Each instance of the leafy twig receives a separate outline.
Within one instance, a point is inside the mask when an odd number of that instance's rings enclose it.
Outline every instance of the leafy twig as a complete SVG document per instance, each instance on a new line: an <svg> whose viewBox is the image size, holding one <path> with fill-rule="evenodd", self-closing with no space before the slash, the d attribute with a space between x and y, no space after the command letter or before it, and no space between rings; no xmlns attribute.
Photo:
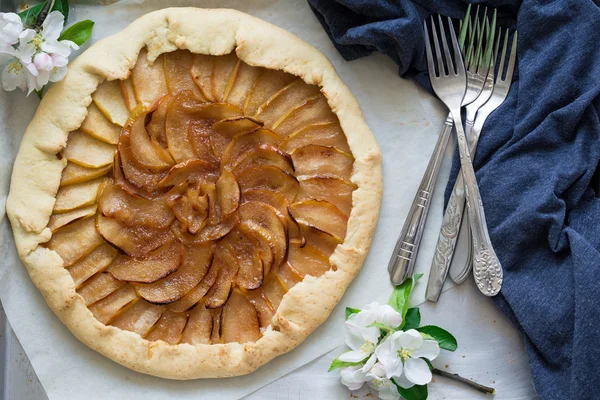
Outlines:
<svg viewBox="0 0 600 400"><path fill-rule="evenodd" d="M466 378L460 376L460 375L437 369L438 368L433 368L431 373L441 376L464 384L476 390L486 394L491 394L493 395L497 392L494 388L483 385L480 384Z"/></svg>

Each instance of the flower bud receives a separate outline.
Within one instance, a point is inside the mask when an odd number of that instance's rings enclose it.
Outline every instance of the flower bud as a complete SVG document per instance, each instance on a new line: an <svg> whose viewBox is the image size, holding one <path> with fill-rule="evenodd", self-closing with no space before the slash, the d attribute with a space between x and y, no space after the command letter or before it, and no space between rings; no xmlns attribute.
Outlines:
<svg viewBox="0 0 600 400"><path fill-rule="evenodd" d="M35 66L38 70L45 71L50 71L54 68L53 61L50 55L42 52L35 55L33 62Z"/></svg>

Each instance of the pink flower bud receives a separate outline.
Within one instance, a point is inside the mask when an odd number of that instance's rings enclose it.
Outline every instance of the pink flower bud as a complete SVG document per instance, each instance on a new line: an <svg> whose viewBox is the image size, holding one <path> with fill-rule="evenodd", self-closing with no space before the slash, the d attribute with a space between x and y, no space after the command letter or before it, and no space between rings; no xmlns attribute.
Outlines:
<svg viewBox="0 0 600 400"><path fill-rule="evenodd" d="M50 55L47 54L42 52L35 55L33 62L35 66L38 70L46 71L50 71L54 68L53 61Z"/></svg>

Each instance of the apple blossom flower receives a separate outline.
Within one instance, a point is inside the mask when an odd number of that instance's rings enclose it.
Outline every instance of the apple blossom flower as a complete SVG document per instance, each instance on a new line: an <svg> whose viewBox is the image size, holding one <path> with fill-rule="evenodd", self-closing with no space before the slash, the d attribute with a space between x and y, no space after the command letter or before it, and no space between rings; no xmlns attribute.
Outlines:
<svg viewBox="0 0 600 400"><path fill-rule="evenodd" d="M395 332L391 335L375 350L375 354L379 362L384 367L386 374L386 378L392 379L401 387L407 389L415 385L423 385L429 383L432 378L432 374L427 364L422 358L433 360L439 355L440 349L436 340L425 340L415 328L404 332L400 331Z"/></svg>
<svg viewBox="0 0 600 400"><path fill-rule="evenodd" d="M401 398L398 391L391 379L387 378L385 369L381 363L375 363L372 367L368 373L367 372L368 385L379 393L379 398L386 400L397 400Z"/></svg>
<svg viewBox="0 0 600 400"><path fill-rule="evenodd" d="M10 45L16 44L19 40L19 36L23 30L23 25L21 19L17 14L13 13L0 13L0 42Z"/></svg>

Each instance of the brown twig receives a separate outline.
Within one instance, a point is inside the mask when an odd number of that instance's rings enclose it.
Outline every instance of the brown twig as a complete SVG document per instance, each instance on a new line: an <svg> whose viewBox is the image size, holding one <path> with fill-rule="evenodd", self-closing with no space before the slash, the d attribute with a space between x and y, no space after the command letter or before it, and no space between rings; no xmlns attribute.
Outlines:
<svg viewBox="0 0 600 400"><path fill-rule="evenodd" d="M496 391L494 388L482 385L466 378L459 376L461 375L440 370L436 368L432 368L432 373L464 384L476 390L486 394L490 394L494 395Z"/></svg>

